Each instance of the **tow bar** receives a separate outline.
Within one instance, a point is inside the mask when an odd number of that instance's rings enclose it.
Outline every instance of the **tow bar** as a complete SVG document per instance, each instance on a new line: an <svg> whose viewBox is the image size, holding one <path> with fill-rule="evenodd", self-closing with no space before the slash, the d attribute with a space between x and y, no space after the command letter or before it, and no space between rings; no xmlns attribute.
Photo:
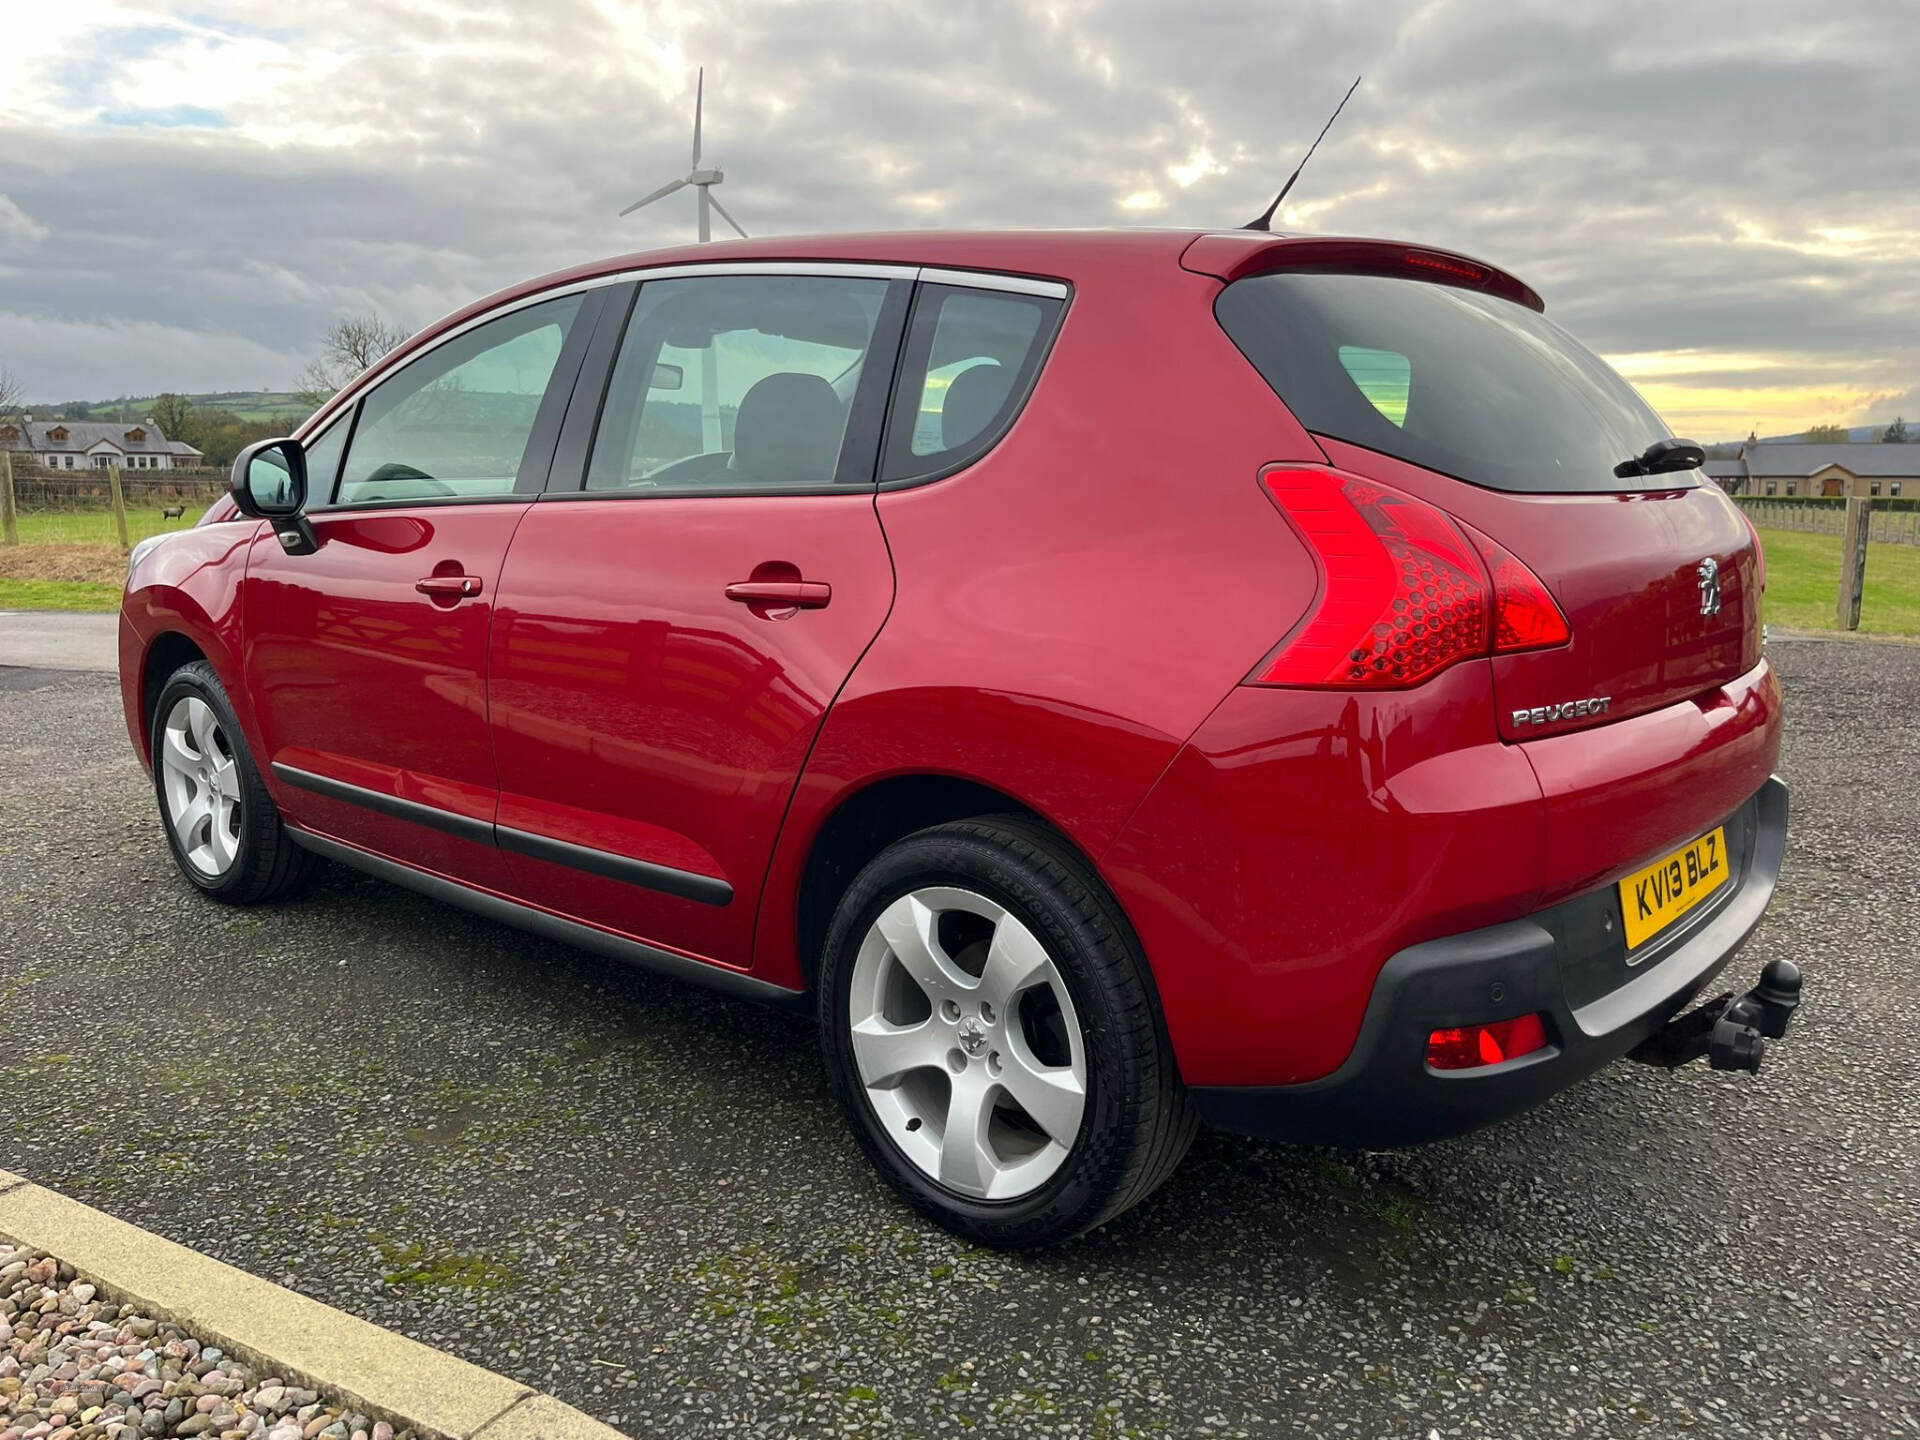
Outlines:
<svg viewBox="0 0 1920 1440"><path fill-rule="evenodd" d="M1628 1059L1672 1069L1707 1055L1712 1069L1759 1071L1767 1040L1783 1037L1800 1000L1802 980L1798 967L1790 960L1776 959L1764 966L1758 985L1741 995L1723 994L1672 1020L1630 1052Z"/></svg>

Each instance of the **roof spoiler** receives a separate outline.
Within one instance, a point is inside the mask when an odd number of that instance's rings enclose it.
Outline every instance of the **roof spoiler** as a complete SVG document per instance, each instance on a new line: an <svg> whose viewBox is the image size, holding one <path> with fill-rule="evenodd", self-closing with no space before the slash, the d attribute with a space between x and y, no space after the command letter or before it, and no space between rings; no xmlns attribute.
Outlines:
<svg viewBox="0 0 1920 1440"><path fill-rule="evenodd" d="M1183 251L1179 264L1191 272L1215 276L1228 283L1250 275L1279 270L1308 270L1399 275L1493 294L1544 314L1543 298L1513 275L1479 260L1453 252L1401 242L1365 238L1287 236L1240 230L1199 235Z"/></svg>

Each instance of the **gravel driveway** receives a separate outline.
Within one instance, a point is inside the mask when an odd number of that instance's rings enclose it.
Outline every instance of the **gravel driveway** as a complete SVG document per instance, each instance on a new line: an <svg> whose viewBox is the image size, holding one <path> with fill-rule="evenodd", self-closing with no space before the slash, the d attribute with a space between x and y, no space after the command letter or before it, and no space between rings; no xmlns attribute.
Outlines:
<svg viewBox="0 0 1920 1440"><path fill-rule="evenodd" d="M1789 690L1793 833L1780 899L1735 974L1789 954L1809 971L1809 1003L1758 1079L1620 1065L1526 1118L1410 1154L1358 1155L1205 1136L1167 1189L1108 1228L1056 1252L1021 1259L974 1250L910 1218L870 1173L829 1102L808 1025L520 936L342 871L284 908L237 913L197 899L171 870L108 676L0 670L0 1164L214 1256L550 1392L635 1434L1086 1434L1920 1436L1920 731L1920 647L1786 640L1773 649Z"/></svg>

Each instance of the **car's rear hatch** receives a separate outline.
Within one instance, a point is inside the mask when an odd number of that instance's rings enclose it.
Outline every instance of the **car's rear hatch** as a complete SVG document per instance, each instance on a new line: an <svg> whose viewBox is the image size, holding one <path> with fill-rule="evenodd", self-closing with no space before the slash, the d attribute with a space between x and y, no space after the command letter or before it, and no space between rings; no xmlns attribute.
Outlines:
<svg viewBox="0 0 1920 1440"><path fill-rule="evenodd" d="M1592 726L1709 693L1758 664L1760 647L1758 561L1753 534L1731 501L1697 470L1622 479L1613 471L1670 431L1622 378L1538 311L1483 285L1451 283L1446 271L1355 273L1350 266L1258 272L1226 286L1215 307L1222 325L1341 470L1393 486L1431 502L1504 546L1545 582L1569 623L1572 638L1563 645L1493 658L1502 735L1515 741Z"/></svg>

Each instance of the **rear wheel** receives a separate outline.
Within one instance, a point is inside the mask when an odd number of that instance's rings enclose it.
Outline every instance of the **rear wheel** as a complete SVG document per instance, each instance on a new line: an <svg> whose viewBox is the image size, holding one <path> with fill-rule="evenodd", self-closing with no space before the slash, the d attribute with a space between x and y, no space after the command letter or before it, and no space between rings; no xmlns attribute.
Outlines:
<svg viewBox="0 0 1920 1440"><path fill-rule="evenodd" d="M214 899L233 904L255 903L287 892L305 876L311 859L293 843L253 762L221 682L209 664L196 660L173 673L164 684L153 712L151 742L154 781L161 818L177 865L195 886Z"/></svg>
<svg viewBox="0 0 1920 1440"><path fill-rule="evenodd" d="M1023 817L1001 817L946 825L910 836L876 857L842 898L827 940L820 985L823 1045L834 1086L869 1156L910 1203L951 1230L1002 1247L1045 1244L1088 1230L1143 1199L1169 1175L1190 1142L1195 1122L1164 1035L1138 943L1098 879L1058 836Z"/></svg>

